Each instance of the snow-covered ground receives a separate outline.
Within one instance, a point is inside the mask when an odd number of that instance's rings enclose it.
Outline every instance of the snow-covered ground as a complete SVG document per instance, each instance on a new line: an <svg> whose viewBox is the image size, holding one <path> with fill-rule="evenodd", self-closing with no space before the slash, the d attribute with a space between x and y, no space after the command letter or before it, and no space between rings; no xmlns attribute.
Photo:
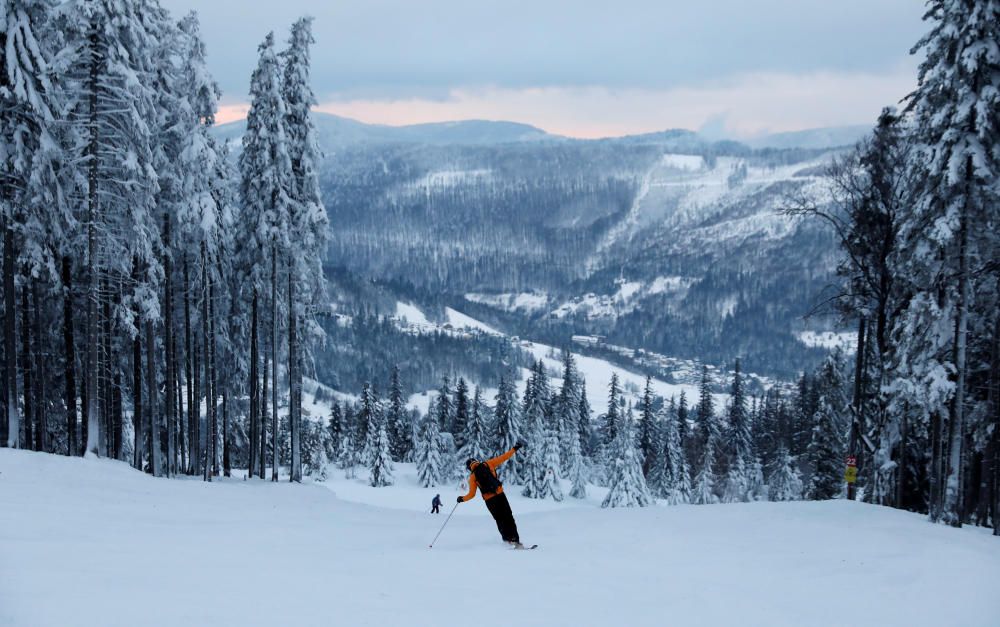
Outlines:
<svg viewBox="0 0 1000 627"><path fill-rule="evenodd" d="M424 513L432 495L440 491L449 511L457 489L373 488L333 481L331 486L234 480L214 481L153 479L114 461L80 460L0 448L0 624L36 627L203 626L317 625L436 626L767 625L996 626L1000 615L995 586L1000 577L1000 541L981 529L957 530L927 523L923 516L850 502L654 507L638 510L601 510L591 502L547 504L548 511L531 511L519 496L512 500L522 538L542 545L536 552L510 551L502 545L480 499L461 506L434 549L427 546L445 517Z"/></svg>

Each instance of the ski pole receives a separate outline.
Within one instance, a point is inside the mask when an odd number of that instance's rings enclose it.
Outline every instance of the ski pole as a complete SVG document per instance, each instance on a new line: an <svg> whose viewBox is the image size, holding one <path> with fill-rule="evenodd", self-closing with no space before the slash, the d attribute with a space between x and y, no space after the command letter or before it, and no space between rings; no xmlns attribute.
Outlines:
<svg viewBox="0 0 1000 627"><path fill-rule="evenodd" d="M457 508L458 504L457 501L455 505L442 525L436 536L434 538L428 548L433 548L434 543L435 543L443 531L453 514Z"/></svg>

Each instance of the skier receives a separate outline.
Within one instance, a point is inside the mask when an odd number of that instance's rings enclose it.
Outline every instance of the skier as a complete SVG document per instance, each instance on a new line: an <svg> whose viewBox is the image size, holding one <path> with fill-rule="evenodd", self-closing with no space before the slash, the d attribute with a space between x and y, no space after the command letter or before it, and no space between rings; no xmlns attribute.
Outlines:
<svg viewBox="0 0 1000 627"><path fill-rule="evenodd" d="M466 459L466 467L471 473L468 481L469 491L466 495L457 497L457 502L461 503L474 498L478 487L489 511L495 520L503 540L516 548L524 548L520 541L515 521L507 498L504 493L502 485L497 477L496 469L511 458L517 450L523 447L523 443L518 442L513 448L494 458L481 462L472 458Z"/></svg>
<svg viewBox="0 0 1000 627"><path fill-rule="evenodd" d="M431 513L438 514L442 503L441 499L439 494L433 498L432 503L432 508Z"/></svg>

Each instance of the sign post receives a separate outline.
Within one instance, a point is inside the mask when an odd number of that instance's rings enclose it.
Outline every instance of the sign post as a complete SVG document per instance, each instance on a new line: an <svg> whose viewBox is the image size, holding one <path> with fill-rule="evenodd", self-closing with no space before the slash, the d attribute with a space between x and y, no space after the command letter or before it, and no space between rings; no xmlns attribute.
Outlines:
<svg viewBox="0 0 1000 627"><path fill-rule="evenodd" d="M855 496L855 485L857 477L857 463L856 456L852 455L848 455L846 462L846 466L844 478L847 484L848 499L854 500Z"/></svg>

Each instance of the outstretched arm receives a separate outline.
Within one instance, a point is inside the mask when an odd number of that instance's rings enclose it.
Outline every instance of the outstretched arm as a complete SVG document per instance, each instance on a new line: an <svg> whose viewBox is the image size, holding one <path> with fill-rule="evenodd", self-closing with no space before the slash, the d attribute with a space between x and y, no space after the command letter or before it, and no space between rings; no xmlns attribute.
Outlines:
<svg viewBox="0 0 1000 627"><path fill-rule="evenodd" d="M513 456L517 449L517 447L514 447L506 452L486 462L490 468L494 470L507 461Z"/></svg>

